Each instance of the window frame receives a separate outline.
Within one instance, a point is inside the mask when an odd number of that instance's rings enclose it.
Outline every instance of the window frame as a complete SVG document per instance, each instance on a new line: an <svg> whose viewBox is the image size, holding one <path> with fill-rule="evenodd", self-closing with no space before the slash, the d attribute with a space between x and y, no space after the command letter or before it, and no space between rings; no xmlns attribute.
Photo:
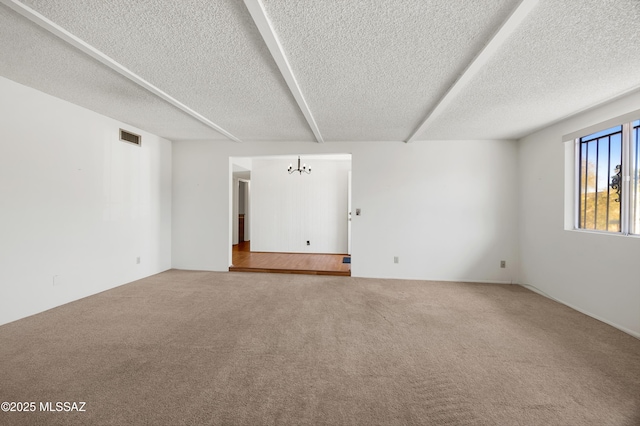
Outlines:
<svg viewBox="0 0 640 426"><path fill-rule="evenodd" d="M573 162L574 168L572 188L573 194L572 200L573 218L572 229L576 231L609 235L618 235L636 237L640 237L640 227L632 232L633 209L635 200L640 197L640 190L632 193L631 183L633 171L639 174L640 170L634 170L633 157L632 134L635 130L634 123L640 119L640 111L635 111L632 116L628 114L617 121L611 120L565 136L564 141L573 140ZM582 139L591 135L621 125L621 157L620 230L614 231L584 228L580 228L581 188L581 149ZM640 164L634 166L640 167Z"/></svg>

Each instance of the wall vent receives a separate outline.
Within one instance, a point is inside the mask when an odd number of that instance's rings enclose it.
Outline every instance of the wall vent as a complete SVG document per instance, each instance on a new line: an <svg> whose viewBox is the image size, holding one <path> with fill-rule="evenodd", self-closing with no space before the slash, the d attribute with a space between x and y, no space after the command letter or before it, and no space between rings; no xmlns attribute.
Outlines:
<svg viewBox="0 0 640 426"><path fill-rule="evenodd" d="M141 144L141 136L124 130L120 128L120 140L134 144L140 146Z"/></svg>

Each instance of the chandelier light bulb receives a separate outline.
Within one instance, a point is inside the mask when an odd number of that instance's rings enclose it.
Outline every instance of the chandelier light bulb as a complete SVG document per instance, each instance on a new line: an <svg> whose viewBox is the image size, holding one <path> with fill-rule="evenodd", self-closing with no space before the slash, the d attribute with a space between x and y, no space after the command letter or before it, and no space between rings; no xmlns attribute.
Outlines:
<svg viewBox="0 0 640 426"><path fill-rule="evenodd" d="M299 155L298 157L297 164L297 168L293 170L293 166L290 162L289 168L287 170L289 174L291 174L295 172L299 172L301 174L304 172L308 174L312 173L310 168L307 169L306 163L304 163L301 168L301 163Z"/></svg>

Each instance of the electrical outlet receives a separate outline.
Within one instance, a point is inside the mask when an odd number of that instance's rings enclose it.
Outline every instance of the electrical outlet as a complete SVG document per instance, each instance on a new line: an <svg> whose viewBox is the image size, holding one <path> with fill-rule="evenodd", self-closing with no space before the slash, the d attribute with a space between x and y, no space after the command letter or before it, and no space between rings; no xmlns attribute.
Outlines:
<svg viewBox="0 0 640 426"><path fill-rule="evenodd" d="M506 268L506 261L502 260L500 262L500 268Z"/></svg>
<svg viewBox="0 0 640 426"><path fill-rule="evenodd" d="M141 263L141 259L142 258L138 257L136 259L136 264L140 264Z"/></svg>
<svg viewBox="0 0 640 426"><path fill-rule="evenodd" d="M308 239L306 242L307 247L308 246L310 246L310 242Z"/></svg>
<svg viewBox="0 0 640 426"><path fill-rule="evenodd" d="M399 258L398 256L394 256L394 263L397 264L399 263Z"/></svg>

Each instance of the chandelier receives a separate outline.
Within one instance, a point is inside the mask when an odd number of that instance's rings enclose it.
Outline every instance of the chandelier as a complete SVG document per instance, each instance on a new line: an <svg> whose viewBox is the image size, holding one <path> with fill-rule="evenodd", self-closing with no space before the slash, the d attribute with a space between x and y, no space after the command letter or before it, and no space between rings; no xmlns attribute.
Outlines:
<svg viewBox="0 0 640 426"><path fill-rule="evenodd" d="M304 172L308 174L312 173L311 172L311 168L307 168L306 164L303 164L301 169L300 162L301 164L300 157L299 155L298 158L297 163L297 167L298 168L294 169L292 164L290 164L288 170L287 170L289 174L291 174L295 172L299 172L301 174Z"/></svg>

